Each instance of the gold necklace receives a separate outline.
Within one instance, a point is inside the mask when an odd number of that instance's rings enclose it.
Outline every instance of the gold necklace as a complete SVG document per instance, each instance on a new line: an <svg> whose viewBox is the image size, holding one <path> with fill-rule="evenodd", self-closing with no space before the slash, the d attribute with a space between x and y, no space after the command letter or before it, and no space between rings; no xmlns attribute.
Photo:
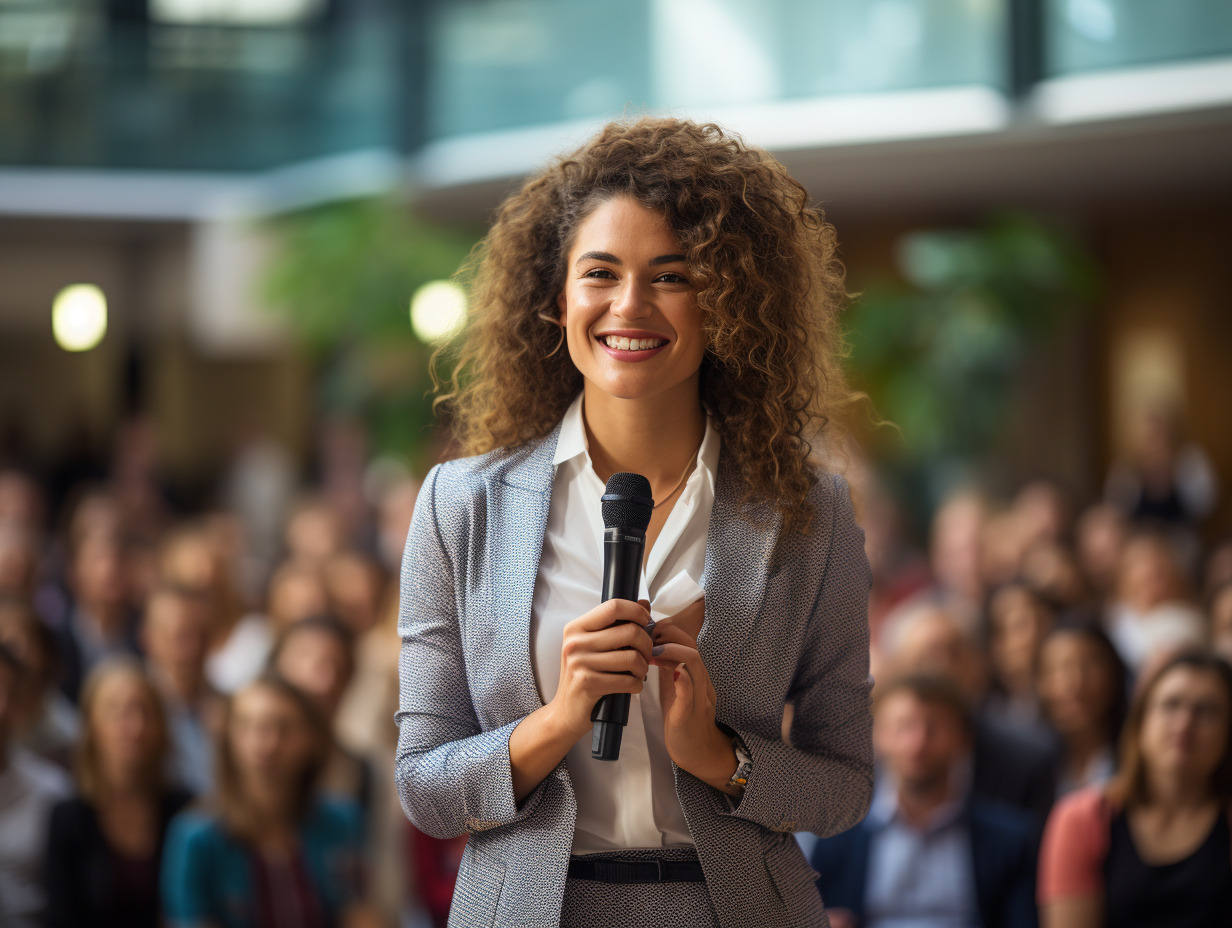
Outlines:
<svg viewBox="0 0 1232 928"><path fill-rule="evenodd" d="M656 510L674 496L681 488L684 484L686 479L692 470L696 460L696 453L695 456L688 461L679 481L676 485L660 502L656 503L652 506L652 510Z"/></svg>

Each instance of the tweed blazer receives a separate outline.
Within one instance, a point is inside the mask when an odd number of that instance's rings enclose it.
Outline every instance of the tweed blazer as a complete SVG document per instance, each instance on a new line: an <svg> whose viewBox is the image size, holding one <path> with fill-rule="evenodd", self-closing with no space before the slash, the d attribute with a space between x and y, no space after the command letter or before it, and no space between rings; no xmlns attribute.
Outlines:
<svg viewBox="0 0 1232 928"><path fill-rule="evenodd" d="M722 928L828 925L812 870L791 834L800 829L828 837L856 825L868 810L873 782L867 608L871 574L844 478L821 474L810 496L817 513L811 535L783 534L773 510L741 508L735 474L720 455L702 579L707 605L697 644L717 695L716 720L741 734L753 757L753 773L739 802L673 765L676 789ZM514 800L508 740L517 723L542 705L529 654L532 599L549 511L557 431L521 448L438 464L424 482L408 536L401 573L399 738L394 776L404 810L417 828L439 839L468 833L448 925L555 928L559 921L578 804L563 760L520 804ZM795 704L790 746L780 736L786 701Z"/></svg>

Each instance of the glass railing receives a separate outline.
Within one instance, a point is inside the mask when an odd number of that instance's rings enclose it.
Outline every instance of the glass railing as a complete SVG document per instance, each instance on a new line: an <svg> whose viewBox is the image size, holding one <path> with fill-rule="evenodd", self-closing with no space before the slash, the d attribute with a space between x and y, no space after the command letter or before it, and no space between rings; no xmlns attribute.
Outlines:
<svg viewBox="0 0 1232 928"><path fill-rule="evenodd" d="M1227 0L1044 0L1045 72L1054 76L1156 64L1185 62L1232 55L1232 3Z"/></svg>
<svg viewBox="0 0 1232 928"><path fill-rule="evenodd" d="M254 171L367 148L410 152L426 141L652 110L686 111L934 88L980 86L1005 91L1025 47L1033 58L1025 73L1046 76L1232 54L1232 0L1013 0L1039 25L1042 44L1010 41L1007 0L622 0L386 0L301 2L321 14L297 23L207 25L166 19L136 26L107 20L101 0L0 0L0 164L220 171Z"/></svg>
<svg viewBox="0 0 1232 928"><path fill-rule="evenodd" d="M385 19L371 16L338 23L256 27L109 23L83 13L82 4L20 3L0 2L0 164L220 171L251 171L359 149L394 147L403 129L399 120L404 107L397 33Z"/></svg>
<svg viewBox="0 0 1232 928"><path fill-rule="evenodd" d="M839 94L866 93L975 84L1002 87L1007 74L1004 0L878 0L856 3L845 0L634 0L618 4L581 3L570 0L455 0L437 6L433 24L433 78L429 90L429 136L438 138L519 126L616 115L628 108L671 108L760 103Z"/></svg>

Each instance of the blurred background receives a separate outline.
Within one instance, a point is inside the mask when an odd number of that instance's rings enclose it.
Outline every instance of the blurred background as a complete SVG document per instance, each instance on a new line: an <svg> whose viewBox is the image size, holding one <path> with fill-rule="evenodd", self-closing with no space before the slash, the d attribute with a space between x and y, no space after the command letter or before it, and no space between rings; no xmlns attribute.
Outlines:
<svg viewBox="0 0 1232 928"><path fill-rule="evenodd" d="M1044 540L1081 576L1073 600L1107 604L1124 533L1147 523L1167 539L1177 582L1161 596L1190 603L1208 622L1210 595L1232 576L1232 430L1227 427L1232 380L1232 4L1216 0L639 0L615 4L548 0L0 0L0 494L5 592L24 600L56 636L81 639L74 616L118 602L116 620L94 620L97 656L134 632L158 584L194 585L214 597L201 660L217 658L250 618L264 649L301 617L327 611L346 628L353 662L386 688L352 697L371 731L338 725L384 786L367 798L385 812L393 730L389 655L398 563L417 482L445 444L432 427L427 360L434 344L457 330L466 295L449 280L501 201L531 171L614 117L658 112L717 122L780 157L837 226L854 302L847 316L853 377L895 427L863 432L852 479L876 574L873 625L924 590L943 586L971 604L1022 569L1031 545ZM404 852L385 879L380 910L422 920L440 908L439 888L411 837L383 836ZM1110 552L1083 562L1079 515L1099 511ZM119 567L90 574L93 537L110 539ZM77 641L54 652L67 718L77 697L63 669ZM230 665L211 676L211 692L224 693L251 672ZM202 542L194 555L171 543L189 536Z"/></svg>

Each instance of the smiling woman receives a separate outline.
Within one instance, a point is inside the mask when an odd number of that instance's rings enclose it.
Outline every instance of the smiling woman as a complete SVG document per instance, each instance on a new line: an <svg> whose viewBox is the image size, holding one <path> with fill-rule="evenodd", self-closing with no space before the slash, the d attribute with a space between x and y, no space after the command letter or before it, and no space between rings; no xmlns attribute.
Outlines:
<svg viewBox="0 0 1232 928"><path fill-rule="evenodd" d="M862 818L871 792L867 606L869 571L845 482L810 461L811 444L847 398L836 321L842 294L833 230L776 160L713 127L663 118L607 127L589 144L532 179L506 202L476 259L469 316L445 403L464 454L428 474L410 531L402 571L398 786L406 813L421 830L440 838L469 833L450 916L450 925L674 926L821 925L826 918L811 870L787 831L835 834ZM638 602L600 599L604 528L600 502L612 474L644 475L653 495ZM630 707L618 761L598 760L591 753L592 711L602 696L629 693ZM787 701L795 706L789 744L780 735Z"/></svg>

